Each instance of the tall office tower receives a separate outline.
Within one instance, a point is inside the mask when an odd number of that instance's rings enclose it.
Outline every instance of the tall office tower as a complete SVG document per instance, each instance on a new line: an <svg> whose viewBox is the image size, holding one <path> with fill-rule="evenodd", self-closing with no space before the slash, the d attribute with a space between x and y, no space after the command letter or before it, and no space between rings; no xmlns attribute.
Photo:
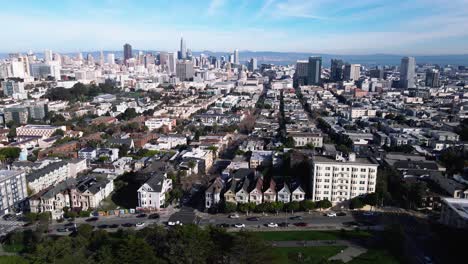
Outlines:
<svg viewBox="0 0 468 264"><path fill-rule="evenodd" d="M307 84L310 85L320 85L321 83L321 74L322 58L320 57L309 57L308 64L308 71Z"/></svg>
<svg viewBox="0 0 468 264"><path fill-rule="evenodd" d="M229 61L232 65L234 62L234 56L235 55L231 54L229 56Z"/></svg>
<svg viewBox="0 0 468 264"><path fill-rule="evenodd" d="M373 78L384 79L384 70L381 68L374 68L376 69L371 69L370 72L370 77Z"/></svg>
<svg viewBox="0 0 468 264"><path fill-rule="evenodd" d="M296 63L296 67L294 77L294 86L297 87L303 85L307 85L308 81L308 76L309 72L308 70L309 66L309 62L306 60L298 60Z"/></svg>
<svg viewBox="0 0 468 264"><path fill-rule="evenodd" d="M25 99L27 98L27 94L24 89L24 82L9 80L1 82L1 85L3 89L3 94L6 96L10 96L16 99Z"/></svg>
<svg viewBox="0 0 468 264"><path fill-rule="evenodd" d="M155 58L153 54L151 53L149 53L144 56L144 63L146 69L147 67L148 69L149 65L154 65L155 63Z"/></svg>
<svg viewBox="0 0 468 264"><path fill-rule="evenodd" d="M330 78L331 80L336 82L344 80L343 79L343 69L344 63L342 60L336 59L332 59L331 61Z"/></svg>
<svg viewBox="0 0 468 264"><path fill-rule="evenodd" d="M159 57L159 65L168 65L169 59L169 53L167 52L160 52Z"/></svg>
<svg viewBox="0 0 468 264"><path fill-rule="evenodd" d="M18 59L19 62L20 60L23 64L23 67L25 71L26 75L30 76L30 70L29 57L27 56L20 56Z"/></svg>
<svg viewBox="0 0 468 264"><path fill-rule="evenodd" d="M180 47L178 59L185 59L187 54L186 45L186 44L182 36L180 42Z"/></svg>
<svg viewBox="0 0 468 264"><path fill-rule="evenodd" d="M112 65L115 64L115 54L112 53L108 53L107 56L107 60L108 64Z"/></svg>
<svg viewBox="0 0 468 264"><path fill-rule="evenodd" d="M81 52L77 54L77 60L79 61L83 61L83 55Z"/></svg>
<svg viewBox="0 0 468 264"><path fill-rule="evenodd" d="M440 81L439 83L440 74L438 70L436 69L426 70L426 75L425 82L426 86L433 88L437 88L440 87Z"/></svg>
<svg viewBox="0 0 468 264"><path fill-rule="evenodd" d="M249 62L249 71L252 72L256 70L257 68L257 59L255 58L251 58Z"/></svg>
<svg viewBox="0 0 468 264"><path fill-rule="evenodd" d="M90 65L94 65L94 58L91 53L88 53L87 56L87 64Z"/></svg>
<svg viewBox="0 0 468 264"><path fill-rule="evenodd" d="M61 55L58 53L53 53L53 61L58 62L60 65L61 63Z"/></svg>
<svg viewBox="0 0 468 264"><path fill-rule="evenodd" d="M132 46L128 43L123 46L124 50L124 64L126 64L128 59L131 59L133 56L132 50Z"/></svg>
<svg viewBox="0 0 468 264"><path fill-rule="evenodd" d="M45 62L49 62L53 60L52 53L52 51L50 50L45 50L44 55L44 60Z"/></svg>
<svg viewBox="0 0 468 264"><path fill-rule="evenodd" d="M175 52L172 52L168 54L168 64L169 72L172 74L176 74L176 67L177 57Z"/></svg>
<svg viewBox="0 0 468 264"><path fill-rule="evenodd" d="M102 66L103 66L105 61L104 56L104 54L102 50L101 49L100 54L99 65Z"/></svg>
<svg viewBox="0 0 468 264"><path fill-rule="evenodd" d="M176 65L176 75L181 81L185 81L193 79L194 74L193 63L192 61L186 60L181 60L183 61L178 61Z"/></svg>
<svg viewBox="0 0 468 264"><path fill-rule="evenodd" d="M355 81L359 80L360 76L360 69L361 65L359 64L346 64L344 68L343 76L343 80L348 81L352 80Z"/></svg>
<svg viewBox="0 0 468 264"><path fill-rule="evenodd" d="M235 50L233 54L234 58L233 58L234 60L234 64L239 64L240 59L239 58L239 53L238 49L235 49Z"/></svg>
<svg viewBox="0 0 468 264"><path fill-rule="evenodd" d="M415 58L413 57L405 57L401 59L400 74L400 84L401 88L415 88Z"/></svg>

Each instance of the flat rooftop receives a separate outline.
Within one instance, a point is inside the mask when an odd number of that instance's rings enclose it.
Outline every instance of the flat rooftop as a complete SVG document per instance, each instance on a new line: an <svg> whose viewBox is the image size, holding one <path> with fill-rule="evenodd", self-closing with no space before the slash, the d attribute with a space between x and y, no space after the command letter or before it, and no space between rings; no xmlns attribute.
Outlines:
<svg viewBox="0 0 468 264"><path fill-rule="evenodd" d="M461 217L466 220L468 220L468 199L445 198L444 198L442 200L451 208Z"/></svg>
<svg viewBox="0 0 468 264"><path fill-rule="evenodd" d="M375 163L370 160L371 159L365 158L360 158L356 157L355 161L347 161L349 160L341 161L337 160L334 158L326 156L314 156L313 159L314 163L321 163L348 164L352 164L361 165L359 164L366 165L373 165L377 166L379 165Z"/></svg>

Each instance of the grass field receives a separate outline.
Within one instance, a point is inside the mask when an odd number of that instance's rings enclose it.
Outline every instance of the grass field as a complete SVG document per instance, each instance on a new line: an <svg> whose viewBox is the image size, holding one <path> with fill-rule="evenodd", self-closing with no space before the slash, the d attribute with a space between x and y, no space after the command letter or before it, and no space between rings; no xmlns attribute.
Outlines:
<svg viewBox="0 0 468 264"><path fill-rule="evenodd" d="M273 259L272 263L278 264L291 263L305 263L309 264L322 263L331 257L339 253L339 252L346 247L334 246L325 246L321 247L304 247L282 248L275 248L273 255Z"/></svg>
<svg viewBox="0 0 468 264"><path fill-rule="evenodd" d="M28 262L23 258L19 256L0 256L0 263L5 264L27 264Z"/></svg>
<svg viewBox="0 0 468 264"><path fill-rule="evenodd" d="M362 255L357 257L348 263L349 264L372 264L376 263L383 264L398 264L399 262L396 258L387 252L383 250L379 250L371 249L369 251Z"/></svg>
<svg viewBox="0 0 468 264"><path fill-rule="evenodd" d="M257 232L257 234L265 240L270 241L290 241L313 240L337 240L341 239L364 238L372 236L369 232L363 231L301 231L271 231L269 232Z"/></svg>
<svg viewBox="0 0 468 264"><path fill-rule="evenodd" d="M18 253L24 250L24 245L20 244L9 245L5 244L3 245L2 246L4 251L7 252L14 253ZM0 263L2 263L1 261Z"/></svg>

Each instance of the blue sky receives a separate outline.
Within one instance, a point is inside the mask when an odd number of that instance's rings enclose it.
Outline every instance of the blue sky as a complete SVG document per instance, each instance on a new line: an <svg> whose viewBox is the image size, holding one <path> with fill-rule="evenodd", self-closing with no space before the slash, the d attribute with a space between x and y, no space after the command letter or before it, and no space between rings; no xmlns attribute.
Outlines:
<svg viewBox="0 0 468 264"><path fill-rule="evenodd" d="M40 0L0 0L0 16L3 23L0 52L7 52L50 49L62 52L120 49L125 42L131 43L136 49L143 49L175 51L178 47L180 36L184 36L188 47L194 50L228 51L237 48L241 50L302 52L344 54L363 54L382 53L405 54L468 54L468 0L354 0L179 0Z"/></svg>

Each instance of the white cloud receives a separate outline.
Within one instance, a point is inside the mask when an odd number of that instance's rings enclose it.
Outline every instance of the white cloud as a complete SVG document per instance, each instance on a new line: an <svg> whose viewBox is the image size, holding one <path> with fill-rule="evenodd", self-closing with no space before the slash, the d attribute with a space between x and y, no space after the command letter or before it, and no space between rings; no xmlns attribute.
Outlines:
<svg viewBox="0 0 468 264"><path fill-rule="evenodd" d="M211 0L210 4L207 11L208 15L215 15L223 6L225 4L225 0Z"/></svg>

